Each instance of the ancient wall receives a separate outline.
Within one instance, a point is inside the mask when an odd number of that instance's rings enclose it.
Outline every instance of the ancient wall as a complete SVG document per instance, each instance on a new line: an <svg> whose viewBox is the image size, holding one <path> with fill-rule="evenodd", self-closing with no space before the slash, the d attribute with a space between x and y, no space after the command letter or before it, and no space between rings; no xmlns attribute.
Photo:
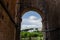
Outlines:
<svg viewBox="0 0 60 40"><path fill-rule="evenodd" d="M1 6L1 3L0 6L0 40L15 40L16 30L15 26L12 22L9 17L6 13L5 9ZM2 0L4 4L10 13L12 18L13 18L14 22L15 20L15 10L16 0L3 0L5 1Z"/></svg>
<svg viewBox="0 0 60 40"><path fill-rule="evenodd" d="M46 0L46 7L47 13L46 18L47 16L47 22L45 23L48 23L48 29L52 31L49 31L47 35L48 35L48 40L60 40L59 36L60 38L60 5L59 7L60 3L60 0ZM15 40L15 34L16 32L14 24L13 24L9 18L9 17L6 13L4 9L3 9L1 5L0 6L0 40ZM21 15L23 15L24 12L22 11L26 9L27 11L35 9L33 10L37 11L36 10L42 11L42 13L39 13L42 15L42 19L44 19L43 23L44 28L43 26L44 29L46 25L44 22L45 20L46 22L45 17L45 13L44 15L45 12L44 7L45 9L44 5L44 1L42 0L20 0L20 5L19 3L20 7L20 14L19 15L23 14ZM17 20L16 16L15 18L17 11L18 10L14 8L16 8L16 0L5 0L3 1L4 5L6 5L7 8L11 15L11 16L15 22ZM18 9L19 9L19 8L18 7ZM22 12L23 12L23 13L22 14ZM21 17L21 16L20 15L20 17ZM19 22L19 21L18 20L18 22Z"/></svg>
<svg viewBox="0 0 60 40"><path fill-rule="evenodd" d="M48 13L47 17L48 21L48 29L52 30L49 32L48 33L49 36L48 37L49 40L60 40L60 8L59 3L60 5L60 0L47 0L47 9Z"/></svg>

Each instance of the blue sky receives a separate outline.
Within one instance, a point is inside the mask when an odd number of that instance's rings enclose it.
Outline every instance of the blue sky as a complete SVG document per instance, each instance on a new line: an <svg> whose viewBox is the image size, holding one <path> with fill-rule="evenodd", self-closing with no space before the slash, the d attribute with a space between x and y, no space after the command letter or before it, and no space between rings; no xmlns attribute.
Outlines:
<svg viewBox="0 0 60 40"><path fill-rule="evenodd" d="M31 28L42 28L42 26L41 19L42 21L41 17L37 12L33 11L27 11L29 12L25 12L25 13L22 17L21 29L25 29L28 28L26 29Z"/></svg>
<svg viewBox="0 0 60 40"><path fill-rule="evenodd" d="M38 19L42 17L36 12L34 11L27 11L29 12L25 12L25 13L22 17L22 19L27 18L29 18L29 16L34 16L38 18Z"/></svg>

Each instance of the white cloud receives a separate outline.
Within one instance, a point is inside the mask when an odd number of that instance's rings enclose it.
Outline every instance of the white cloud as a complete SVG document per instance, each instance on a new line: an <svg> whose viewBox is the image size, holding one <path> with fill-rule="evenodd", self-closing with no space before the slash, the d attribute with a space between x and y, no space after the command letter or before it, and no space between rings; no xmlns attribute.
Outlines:
<svg viewBox="0 0 60 40"><path fill-rule="evenodd" d="M34 16L30 16L29 18L30 20L34 20L38 18Z"/></svg>
<svg viewBox="0 0 60 40"><path fill-rule="evenodd" d="M36 28L34 27L41 28L42 28L41 17L40 19L36 19L38 18L34 16L30 16L30 17L26 19L26 18L22 20L22 22L21 26L22 24L21 29L33 27Z"/></svg>

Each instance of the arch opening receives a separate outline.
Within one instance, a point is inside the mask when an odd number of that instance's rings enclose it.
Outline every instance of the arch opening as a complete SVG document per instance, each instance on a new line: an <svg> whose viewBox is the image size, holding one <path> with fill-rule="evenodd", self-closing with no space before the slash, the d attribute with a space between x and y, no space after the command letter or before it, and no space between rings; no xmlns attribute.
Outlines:
<svg viewBox="0 0 60 40"><path fill-rule="evenodd" d="M20 18L22 18L21 29L21 40L43 40L43 33L41 32L43 27L42 28L42 24L41 20L42 22L42 18L40 14L41 13L36 12L38 11L31 10L23 13L25 14Z"/></svg>

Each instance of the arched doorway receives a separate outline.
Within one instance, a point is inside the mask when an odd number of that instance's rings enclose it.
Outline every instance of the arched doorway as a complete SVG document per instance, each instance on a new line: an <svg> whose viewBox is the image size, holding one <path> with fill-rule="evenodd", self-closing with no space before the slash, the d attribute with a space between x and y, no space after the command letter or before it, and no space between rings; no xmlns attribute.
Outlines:
<svg viewBox="0 0 60 40"><path fill-rule="evenodd" d="M24 12L24 15L22 16L22 23L21 23L21 36L22 38L29 37L29 38L27 38L27 40L35 40L35 39L37 40L37 38L40 38L38 40L43 40L43 33L41 31L42 31L42 22L41 21L42 21L42 18L41 15L39 14L39 12L33 10L30 10L30 11ZM21 39L21 40L26 40L26 39ZM33 34L33 36L31 34ZM24 34L24 33L26 33ZM26 35L24 36L24 35ZM35 38L33 39L33 38ZM35 36L36 36L36 37Z"/></svg>

